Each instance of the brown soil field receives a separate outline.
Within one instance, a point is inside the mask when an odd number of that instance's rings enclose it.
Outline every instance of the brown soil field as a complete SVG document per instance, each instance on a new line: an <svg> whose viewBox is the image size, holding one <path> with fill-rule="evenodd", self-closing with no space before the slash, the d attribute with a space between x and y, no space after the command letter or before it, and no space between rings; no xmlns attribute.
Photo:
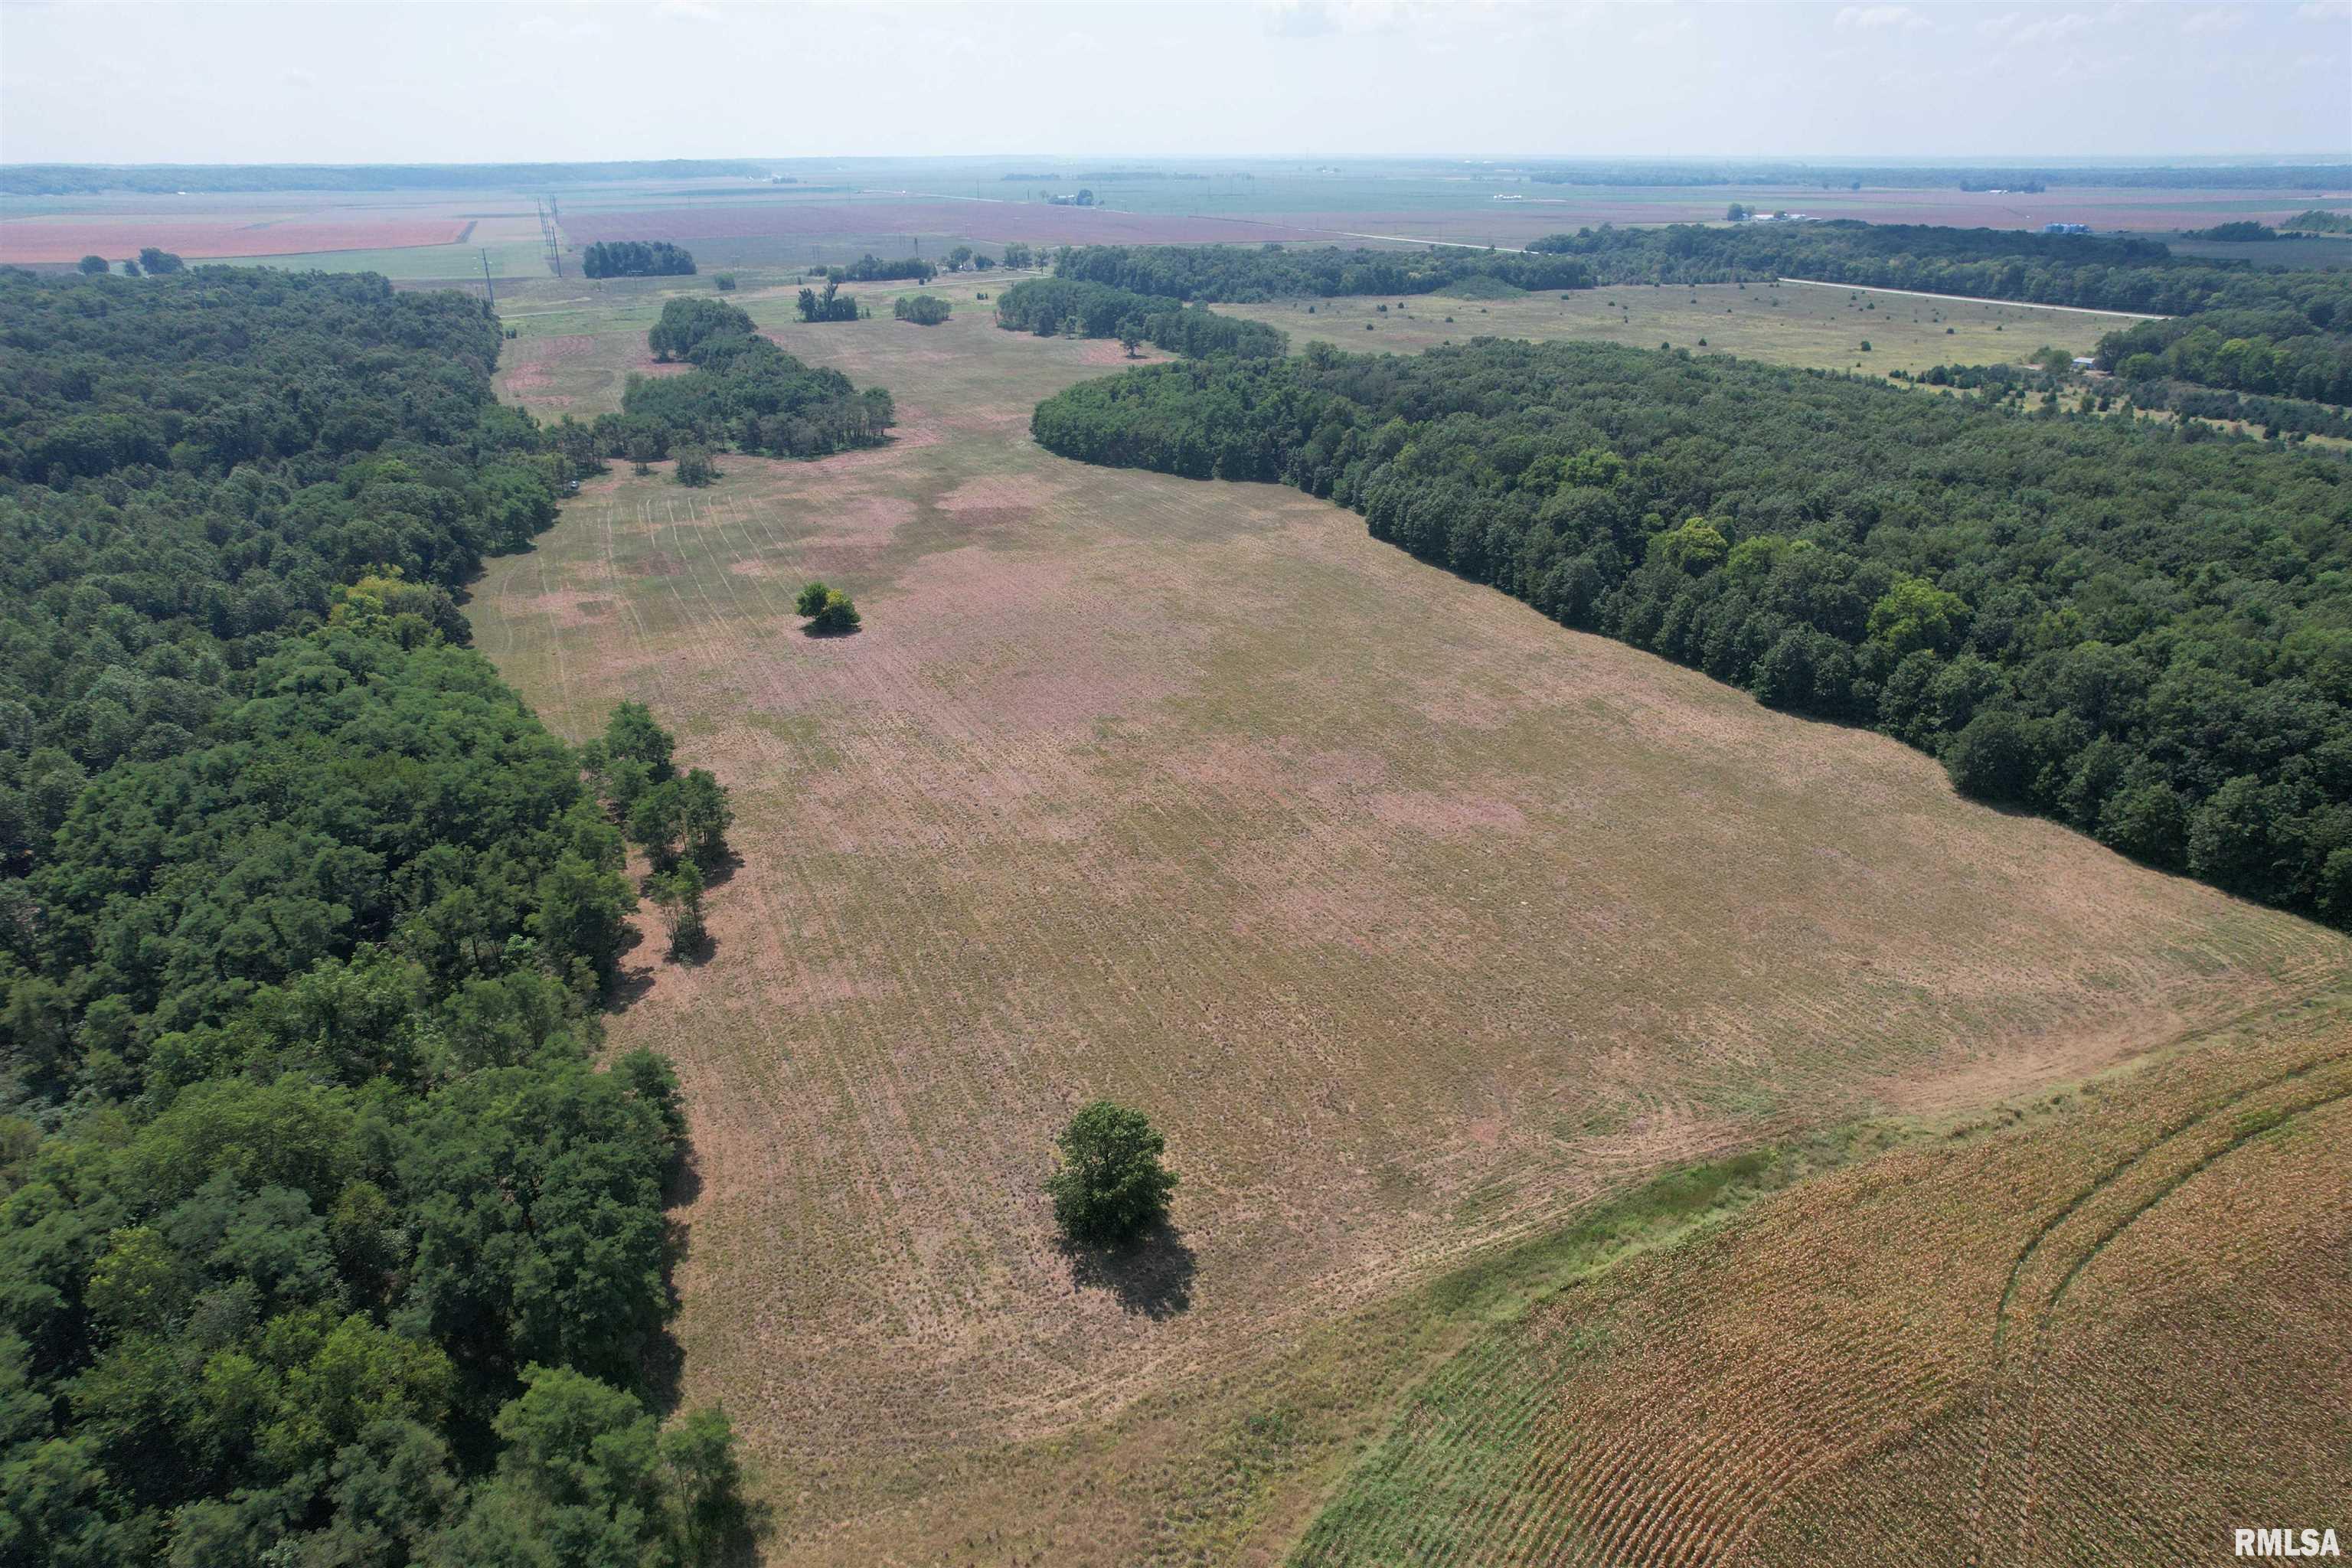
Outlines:
<svg viewBox="0 0 2352 1568"><path fill-rule="evenodd" d="M290 255L342 250L400 248L454 244L471 225L459 217L378 217L301 216L250 221L128 216L116 216L13 217L0 226L0 260L30 263L72 262L93 252L117 261L134 257L142 247L156 246L189 259Z"/></svg>
<svg viewBox="0 0 2352 1568"><path fill-rule="evenodd" d="M2232 1528L2288 1520L2338 1526L2352 1489L2352 1186L2341 1161L2352 1131L2352 1005L2341 996L2222 1030L2151 1066L1997 1121L1994 1131L1889 1154L1767 1198L1703 1237L1565 1289L1433 1376L1310 1531L1298 1563L1612 1563L2147 1565L2229 1560Z"/></svg>
<svg viewBox="0 0 2352 1568"><path fill-rule="evenodd" d="M1290 491L1087 468L1044 455L1025 432L1038 398L1118 364L1118 347L998 332L962 284L949 324L788 324L782 298L751 303L787 350L893 391L904 423L891 447L800 465L730 456L707 491L617 472L586 487L533 552L492 563L469 609L480 647L560 731L585 736L622 698L643 699L734 792L740 866L711 893L709 962L644 966L611 1039L669 1052L690 1096L695 1168L677 1331L686 1397L723 1401L756 1461L778 1563L1260 1562L1285 1550L1398 1388L1467 1342L1475 1324L1421 1294L1446 1268L1553 1231L1590 1202L1675 1163L1868 1115L1938 1115L2074 1079L2258 1004L2305 996L2345 969L2343 938L2141 868L2055 826L1959 801L1934 762L1878 735L1799 721L1649 655L1571 632L1369 539L1356 516ZM1040 1184L1059 1122L1098 1094L1149 1110L1183 1178L1172 1230L1125 1260L1061 1250ZM567 315L561 354L509 367L593 415L643 354L644 308L622 327ZM849 590L866 615L856 637L805 638L789 601L811 576Z"/></svg>

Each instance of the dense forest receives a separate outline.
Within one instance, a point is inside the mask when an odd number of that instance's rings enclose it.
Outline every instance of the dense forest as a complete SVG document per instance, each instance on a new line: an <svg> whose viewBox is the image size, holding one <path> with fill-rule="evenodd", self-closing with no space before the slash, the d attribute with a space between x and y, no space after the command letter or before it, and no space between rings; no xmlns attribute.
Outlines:
<svg viewBox="0 0 2352 1568"><path fill-rule="evenodd" d="M584 277L592 279L695 275L697 268L691 254L669 242L611 241L591 243L583 253L582 267Z"/></svg>
<svg viewBox="0 0 2352 1568"><path fill-rule="evenodd" d="M999 327L1048 337L1066 332L1084 338L1119 338L1130 347L1146 341L1172 353L1198 357L1220 353L1252 357L1279 356L1287 351L1287 335L1267 325L1219 315L1197 305L1188 306L1172 298L1148 296L1112 286L1058 278L1029 279L1003 291L994 302Z"/></svg>
<svg viewBox="0 0 2352 1568"><path fill-rule="evenodd" d="M1595 279L1591 266L1573 258L1449 247L1424 250L1297 249L1225 246L1096 246L1064 249L1056 262L1055 276L1189 302L1252 302L1305 296L1330 297L1364 294L1415 295L1436 291L1467 278L1492 279L1525 290L1591 288Z"/></svg>
<svg viewBox="0 0 2352 1568"><path fill-rule="evenodd" d="M647 338L657 360L683 360L694 368L677 375L630 377L624 391L622 414L601 416L591 429L594 452L602 457L665 458L682 446L730 447L744 451L802 458L886 442L896 415L888 391L876 386L860 392L840 371L809 366L759 334L751 317L737 306L707 299L671 299ZM577 438L560 426L554 435L559 443Z"/></svg>
<svg viewBox="0 0 2352 1568"><path fill-rule="evenodd" d="M641 710L619 715L592 774L472 650L452 596L488 552L524 548L582 465L489 391L500 329L483 303L450 293L394 293L382 278L207 268L152 279L0 277L0 1560L24 1563L682 1564L710 1560L735 1523L733 1445L716 1410L662 1424L645 1374L670 1308L663 1190L679 1157L683 1119L670 1067L647 1051L595 1068L599 1010L617 983L634 905L615 789L654 792L716 824L709 780L670 782L670 742Z"/></svg>
<svg viewBox="0 0 2352 1568"><path fill-rule="evenodd" d="M1032 425L1039 442L1063 456L1195 476L1285 481L1364 512L1373 535L1522 598L1561 623L1613 636L1749 688L1766 704L1874 726L1940 756L1963 792L2053 816L2126 853L2263 900L2352 925L2352 465L2247 440L2200 439L2138 422L2048 411L2033 417L1817 373L1609 346L1484 341L1412 357L1348 356L1315 343L1297 360L1181 362L1077 385L1039 405Z"/></svg>
<svg viewBox="0 0 2352 1568"><path fill-rule="evenodd" d="M2338 310L2333 331L2315 324L2307 315L2289 308L2256 310L2219 310L2195 315L2139 322L2101 337L2096 353L2099 366L2130 382L2169 376L2215 387L2337 404L2352 403L2352 310Z"/></svg>

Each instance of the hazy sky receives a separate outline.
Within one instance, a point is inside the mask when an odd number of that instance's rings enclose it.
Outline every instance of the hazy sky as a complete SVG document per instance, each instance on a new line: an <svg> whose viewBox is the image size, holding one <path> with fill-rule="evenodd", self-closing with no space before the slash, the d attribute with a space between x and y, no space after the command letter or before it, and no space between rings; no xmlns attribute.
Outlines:
<svg viewBox="0 0 2352 1568"><path fill-rule="evenodd" d="M2352 4L1370 4L1286 0L1279 4L758 5L688 0L663 3L183 3L0 5L0 158L11 162L417 162L979 153L1345 156L1416 153L2024 156L2340 153L2352 146Z"/></svg>

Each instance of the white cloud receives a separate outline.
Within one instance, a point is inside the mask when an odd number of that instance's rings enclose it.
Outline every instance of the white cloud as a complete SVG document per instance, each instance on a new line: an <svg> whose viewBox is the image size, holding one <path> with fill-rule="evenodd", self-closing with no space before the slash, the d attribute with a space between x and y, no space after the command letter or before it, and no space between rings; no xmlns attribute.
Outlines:
<svg viewBox="0 0 2352 1568"><path fill-rule="evenodd" d="M2187 36L2217 35L2234 31L2243 24L2244 16L2242 12L2221 6L2211 6L2193 12L2182 21L2180 31Z"/></svg>
<svg viewBox="0 0 2352 1568"><path fill-rule="evenodd" d="M2011 12L1979 23L1978 30L1983 36L2005 47L2056 43L2086 31L2094 26L2093 18L2077 11L2053 15L2040 12L2030 18L2023 13Z"/></svg>
<svg viewBox="0 0 2352 1568"><path fill-rule="evenodd" d="M1835 26L1841 28L1877 30L1894 28L1913 32L1931 29L1934 25L1928 17L1909 5L1881 4L1864 5L1846 5L1835 16Z"/></svg>
<svg viewBox="0 0 2352 1568"><path fill-rule="evenodd" d="M2305 22L2338 23L2352 21L2352 0L2310 0L2298 7L2295 13L2297 19Z"/></svg>

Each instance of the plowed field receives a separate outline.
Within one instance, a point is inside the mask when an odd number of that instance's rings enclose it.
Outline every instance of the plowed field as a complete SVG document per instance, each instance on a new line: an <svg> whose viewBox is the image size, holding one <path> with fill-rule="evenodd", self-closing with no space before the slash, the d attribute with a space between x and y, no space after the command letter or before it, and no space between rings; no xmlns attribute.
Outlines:
<svg viewBox="0 0 2352 1568"><path fill-rule="evenodd" d="M480 647L560 730L584 736L621 698L644 699L735 792L741 866L710 897L716 953L697 968L650 964L613 1038L672 1053L690 1095L697 1172L679 1331L688 1396L723 1399L760 1464L778 1563L1223 1561L1278 1552L1398 1384L1463 1342L1414 1293L1448 1267L1552 1231L1590 1202L1675 1163L1874 1112L1936 1114L2069 1079L2262 1002L2301 997L2343 969L2343 939L2136 867L2055 826L1960 802L1934 762L1878 736L1777 715L1693 672L1558 626L1369 539L1357 517L1292 491L1085 468L1042 454L1025 434L1037 398L1118 364L1118 347L997 332L965 291L950 324L776 325L788 350L893 390L904 422L891 447L799 465L730 456L708 491L616 472L586 487L533 552L494 563L470 610ZM1060 1120L1097 1094L1146 1108L1183 1177L1173 1233L1124 1262L1059 1251L1039 1183ZM591 415L643 353L642 331L567 319L543 386ZM790 598L813 575L856 595L866 630L840 640L803 637Z"/></svg>

